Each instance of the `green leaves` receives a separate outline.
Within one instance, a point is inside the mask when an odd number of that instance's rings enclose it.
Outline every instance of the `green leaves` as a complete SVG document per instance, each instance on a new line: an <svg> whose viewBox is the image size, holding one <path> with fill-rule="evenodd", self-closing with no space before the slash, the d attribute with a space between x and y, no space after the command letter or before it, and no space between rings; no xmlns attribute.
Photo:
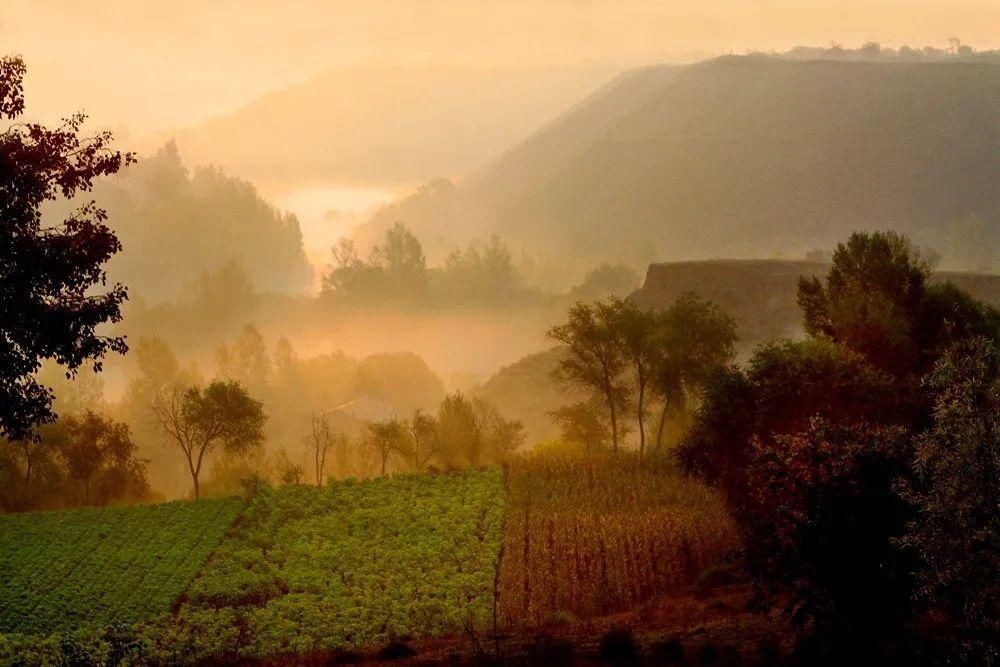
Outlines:
<svg viewBox="0 0 1000 667"><path fill-rule="evenodd" d="M169 611L226 532L243 505L239 500L216 500L96 509L0 516L0 632L43 634L118 621L135 622Z"/></svg>

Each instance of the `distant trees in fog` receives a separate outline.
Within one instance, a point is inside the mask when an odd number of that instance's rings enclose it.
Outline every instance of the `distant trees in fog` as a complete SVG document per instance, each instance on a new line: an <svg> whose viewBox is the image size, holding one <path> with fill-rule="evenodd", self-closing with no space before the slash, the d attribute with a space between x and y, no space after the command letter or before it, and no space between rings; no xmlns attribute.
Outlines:
<svg viewBox="0 0 1000 667"><path fill-rule="evenodd" d="M516 291L520 284L508 247L499 237L494 236L484 245L471 244L464 249L456 248L445 259L441 267L428 268L420 241L402 224L397 222L386 231L383 241L372 249L367 260L360 257L352 240L342 238L332 249L332 264L322 279L322 291L325 296L346 303L378 303L384 301L417 303L478 301L493 302Z"/></svg>

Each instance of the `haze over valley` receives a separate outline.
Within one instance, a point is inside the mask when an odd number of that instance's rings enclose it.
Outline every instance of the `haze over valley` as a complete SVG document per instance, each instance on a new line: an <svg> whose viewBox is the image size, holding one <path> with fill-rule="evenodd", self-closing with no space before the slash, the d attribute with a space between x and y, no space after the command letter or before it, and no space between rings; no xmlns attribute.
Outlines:
<svg viewBox="0 0 1000 667"><path fill-rule="evenodd" d="M289 0L71 3L67 0L8 0L0 15L0 665L447 664L1000 666L1000 79L1000 5L990 0L627 1Z"/></svg>

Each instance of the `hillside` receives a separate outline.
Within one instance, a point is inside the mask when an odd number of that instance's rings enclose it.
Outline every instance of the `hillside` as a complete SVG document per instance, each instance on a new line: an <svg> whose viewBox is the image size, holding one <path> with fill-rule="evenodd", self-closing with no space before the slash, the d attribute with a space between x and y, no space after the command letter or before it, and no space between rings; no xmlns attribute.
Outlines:
<svg viewBox="0 0 1000 667"><path fill-rule="evenodd" d="M649 267L643 286L629 297L646 307L666 307L684 292L693 292L718 304L736 319L738 323L741 349L747 351L755 344L777 338L802 336L801 312L796 302L798 276L826 276L829 266L821 262L782 260L712 260L653 264ZM1000 275L942 271L932 275L932 281L949 281L986 303L1000 307Z"/></svg>
<svg viewBox="0 0 1000 667"><path fill-rule="evenodd" d="M215 163L268 189L304 182L329 181L386 185L420 182L436 176L456 176L467 172L525 136L614 74L608 66L546 67L439 66L419 67L370 65L338 68L295 86L270 93L229 114L174 133L183 154L196 164Z"/></svg>
<svg viewBox="0 0 1000 667"><path fill-rule="evenodd" d="M777 251L799 255L814 247L826 248L858 228L892 228L909 234L916 243L947 252L949 224L974 215L992 223L1000 216L1000 191L994 185L1000 169L1000 64L963 62L878 62L798 61L761 57L727 57L683 67L654 67L626 73L453 189L439 187L382 209L369 224L377 229L399 219L415 229L451 227L457 235L497 232L516 245L592 260L619 259L632 263L728 256L771 256Z"/></svg>

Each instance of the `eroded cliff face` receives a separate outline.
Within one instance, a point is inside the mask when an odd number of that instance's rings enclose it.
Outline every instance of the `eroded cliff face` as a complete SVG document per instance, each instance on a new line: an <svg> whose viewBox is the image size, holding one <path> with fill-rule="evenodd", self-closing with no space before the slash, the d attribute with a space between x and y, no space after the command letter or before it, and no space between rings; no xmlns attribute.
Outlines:
<svg viewBox="0 0 1000 667"><path fill-rule="evenodd" d="M796 301L798 276L825 276L829 268L827 263L776 259L772 260L712 260L650 264L643 285L629 298L646 307L666 307L685 292L693 292L718 304L736 319L739 327L740 349L744 353L756 344L777 338L797 338L804 335L801 323L801 314ZM957 286L989 304L1000 307L1000 275L951 272L939 272L932 277L933 281L951 281Z"/></svg>

